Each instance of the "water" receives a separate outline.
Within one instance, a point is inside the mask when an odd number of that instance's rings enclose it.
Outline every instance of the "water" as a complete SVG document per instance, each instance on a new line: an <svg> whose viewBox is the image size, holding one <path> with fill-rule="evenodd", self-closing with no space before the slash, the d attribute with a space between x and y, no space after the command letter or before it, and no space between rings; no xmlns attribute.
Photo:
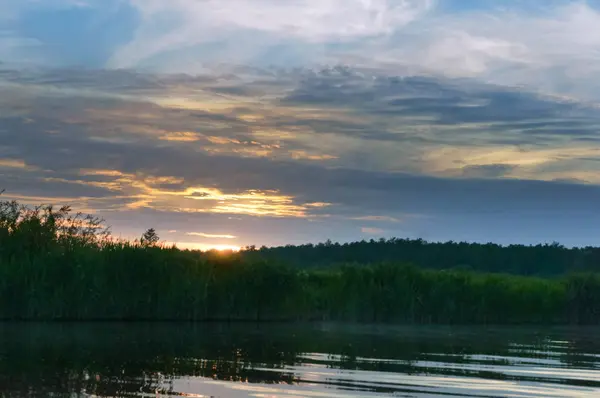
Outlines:
<svg viewBox="0 0 600 398"><path fill-rule="evenodd" d="M386 397L600 397L600 329L445 327L388 327L336 325L245 325L86 324L0 324L0 397L210 397L257 398Z"/></svg>

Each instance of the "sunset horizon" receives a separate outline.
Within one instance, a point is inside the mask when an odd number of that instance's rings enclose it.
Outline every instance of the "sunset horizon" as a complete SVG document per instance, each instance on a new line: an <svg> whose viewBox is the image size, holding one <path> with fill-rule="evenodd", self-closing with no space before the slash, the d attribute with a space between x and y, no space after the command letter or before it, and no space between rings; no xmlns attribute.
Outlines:
<svg viewBox="0 0 600 398"><path fill-rule="evenodd" d="M600 0L0 0L0 394L1 398L90 397L341 398L430 397L600 397L600 13Z"/></svg>
<svg viewBox="0 0 600 398"><path fill-rule="evenodd" d="M572 247L599 244L594 235L600 220L600 150L598 142L600 92L599 39L588 31L600 22L600 8L596 1L551 1L543 6L533 1L501 3L417 0L258 2L251 6L240 0L222 2L58 0L36 4L9 0L11 13L0 18L0 188L7 190L1 198L29 205L50 204L63 205L104 218L116 235L134 238L148 228L155 228L165 241L200 247L242 247L255 244L273 246L331 240L344 242L395 237L429 240L536 244L557 241Z"/></svg>

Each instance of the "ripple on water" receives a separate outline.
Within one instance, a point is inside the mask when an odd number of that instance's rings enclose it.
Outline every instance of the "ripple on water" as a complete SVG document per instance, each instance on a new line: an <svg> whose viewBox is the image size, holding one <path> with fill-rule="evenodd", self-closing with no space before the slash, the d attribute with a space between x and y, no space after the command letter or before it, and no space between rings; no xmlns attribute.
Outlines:
<svg viewBox="0 0 600 398"><path fill-rule="evenodd" d="M140 329L126 324L107 328L44 327L40 329L0 327L0 384L3 390L0 397L156 397L179 396L202 398L270 398L329 397L336 398L392 396L397 397L513 397L517 398L554 397L600 397L600 346L596 341L596 330L552 330L455 328L450 334L447 328L365 328L297 326L268 326L155 327Z"/></svg>

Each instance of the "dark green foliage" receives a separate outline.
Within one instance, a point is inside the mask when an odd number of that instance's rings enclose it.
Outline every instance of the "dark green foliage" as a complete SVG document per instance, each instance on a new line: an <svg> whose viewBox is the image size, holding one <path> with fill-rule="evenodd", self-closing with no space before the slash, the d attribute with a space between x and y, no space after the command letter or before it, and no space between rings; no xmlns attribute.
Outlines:
<svg viewBox="0 0 600 398"><path fill-rule="evenodd" d="M600 248L591 247L579 248L567 248L557 243L532 246L518 245L503 246L491 243L484 244L460 242L434 243L419 239L415 240L394 238L387 240L383 239L340 244L328 242L315 245L311 244L270 248L263 247L257 250L245 250L247 257L281 261L292 266L305 268L326 266L351 262L362 263L378 263L387 261L417 264L421 267L435 269L467 269L484 272L496 272L532 276L551 276L560 275L570 272L600 272Z"/></svg>
<svg viewBox="0 0 600 398"><path fill-rule="evenodd" d="M290 267L247 253L191 252L160 246L155 232L134 243L112 240L97 218L71 215L68 208L56 210L50 207L26 209L13 202L0 203L0 319L75 320L177 320L181 321L234 320L262 321L273 320L333 320L396 323L597 323L600 319L600 276L593 274L575 274L552 279L477 272L461 269L433 270L394 262L305 269Z"/></svg>

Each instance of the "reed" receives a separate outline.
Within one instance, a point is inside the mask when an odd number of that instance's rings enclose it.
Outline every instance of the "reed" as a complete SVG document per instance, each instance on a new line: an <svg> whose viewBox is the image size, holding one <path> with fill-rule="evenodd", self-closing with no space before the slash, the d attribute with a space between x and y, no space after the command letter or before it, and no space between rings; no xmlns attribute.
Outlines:
<svg viewBox="0 0 600 398"><path fill-rule="evenodd" d="M111 239L101 220L88 216L72 215L69 208L55 210L51 207L25 208L14 202L2 202L0 206L0 318L6 320L102 320L209 321L213 320L240 321L327 320L392 323L487 324L587 324L600 322L600 276L593 273L572 274L549 278L529 277L497 273L483 273L459 269L437 270L401 263L354 264L303 269L241 253L194 252L158 245L154 240L122 241Z"/></svg>

